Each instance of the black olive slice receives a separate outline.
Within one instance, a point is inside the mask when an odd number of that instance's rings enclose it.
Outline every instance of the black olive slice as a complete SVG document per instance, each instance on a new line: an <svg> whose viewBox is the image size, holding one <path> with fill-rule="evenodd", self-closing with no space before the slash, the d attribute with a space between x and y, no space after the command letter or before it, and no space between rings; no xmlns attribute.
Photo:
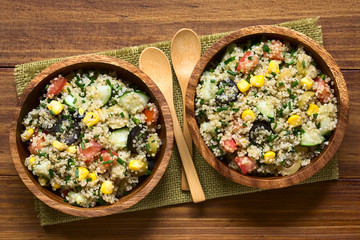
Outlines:
<svg viewBox="0 0 360 240"><path fill-rule="evenodd" d="M224 80L219 83L219 90L216 96L216 101L222 104L228 104L228 103L236 101L239 91L234 81L227 79L228 80Z"/></svg>
<svg viewBox="0 0 360 240"><path fill-rule="evenodd" d="M263 129L269 131L267 132L273 133L273 131L270 124L266 121L255 121L253 124L252 128L250 129L249 136L249 141L253 144L258 146L264 144L267 138L267 136L260 136L258 132L259 131L263 128Z"/></svg>
<svg viewBox="0 0 360 240"><path fill-rule="evenodd" d="M140 125L138 125L131 129L131 130L128 136L127 145L128 149L132 152L135 153L139 152L137 150L138 146L139 146L144 143L147 135L147 132L145 127Z"/></svg>

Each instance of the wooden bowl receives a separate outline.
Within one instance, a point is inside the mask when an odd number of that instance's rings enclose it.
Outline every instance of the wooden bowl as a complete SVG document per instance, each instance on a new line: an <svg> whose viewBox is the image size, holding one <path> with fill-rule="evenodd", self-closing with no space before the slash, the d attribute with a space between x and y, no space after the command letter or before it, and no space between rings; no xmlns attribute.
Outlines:
<svg viewBox="0 0 360 240"><path fill-rule="evenodd" d="M332 158L340 146L344 136L348 121L349 103L348 94L345 81L339 68L329 53L320 45L310 38L300 33L287 28L272 26L254 26L252 27L244 28L229 35L221 39L209 48L203 55L195 67L188 85L186 96L186 106L187 122L192 133L193 141L204 158L210 165L220 173L229 179L235 182L252 187L269 189L276 188L280 188L293 185L311 177L325 166ZM294 174L289 176L273 177L262 177L258 176L244 175L237 171L230 168L223 162L216 158L212 152L205 143L199 131L199 128L195 118L194 109L194 104L196 89L200 78L204 70L208 68L210 63L220 59L223 55L227 46L232 43L244 43L248 40L260 37L265 36L276 39L285 40L294 45L303 45L307 53L311 55L318 65L320 69L335 81L334 89L338 102L338 124L329 141L329 145L324 148L319 156L313 159L310 164L302 168Z"/></svg>
<svg viewBox="0 0 360 240"><path fill-rule="evenodd" d="M15 110L15 117L10 132L10 142L12 158L19 175L24 183L35 196L50 207L65 213L76 216L89 217L95 217L108 215L116 213L128 208L135 204L145 197L157 184L165 172L171 156L173 144L173 138L172 121L169 108L163 95L154 82L144 73L136 67L119 59L111 57L98 55L85 55L87 56L72 57L54 64L44 70L32 80L22 94ZM116 71L119 77L138 86L149 95L151 99L156 105L160 112L158 121L161 125L161 129L159 134L162 144L155 163L152 173L141 183L127 195L120 198L115 204L90 208L76 207L64 202L64 199L48 188L42 187L35 176L24 166L24 159L30 155L26 144L21 141L20 135L23 128L22 124L22 120L28 112L39 105L39 97L47 84L60 73L65 75L75 69L86 69Z"/></svg>

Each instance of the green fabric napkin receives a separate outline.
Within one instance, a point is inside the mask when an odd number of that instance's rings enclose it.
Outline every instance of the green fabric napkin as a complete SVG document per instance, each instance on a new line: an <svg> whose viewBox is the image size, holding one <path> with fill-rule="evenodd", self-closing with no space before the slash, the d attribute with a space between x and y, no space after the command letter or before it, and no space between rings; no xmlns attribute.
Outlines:
<svg viewBox="0 0 360 240"><path fill-rule="evenodd" d="M180 186L181 172L181 162L176 145L174 143L174 148L170 162L166 171L159 183L149 195L135 205L123 212L135 211L182 203L193 201L189 192L181 190ZM245 186L232 182L215 171L202 157L195 148L194 155L194 162L207 199L217 198L227 196L254 192L263 190ZM17 65L15 68L15 77L17 92L19 96L26 86L37 74L50 65L64 58L53 59ZM97 53L116 57L138 66L138 59L143 49L149 46L154 46L163 50L170 60L170 41L125 48L122 49ZM35 207L42 226L64 223L84 219L86 218L71 216L57 211L49 207L37 199L35 199ZM322 32L321 27L316 24L318 18L310 18L278 24L280 26L287 27L303 33L322 44ZM338 164L335 156L322 170L312 177L300 184L329 180L338 178ZM174 101L180 123L182 124L182 99L180 87L178 82L174 79ZM203 52L218 40L230 33L220 33L200 37ZM175 74L172 78L176 79Z"/></svg>

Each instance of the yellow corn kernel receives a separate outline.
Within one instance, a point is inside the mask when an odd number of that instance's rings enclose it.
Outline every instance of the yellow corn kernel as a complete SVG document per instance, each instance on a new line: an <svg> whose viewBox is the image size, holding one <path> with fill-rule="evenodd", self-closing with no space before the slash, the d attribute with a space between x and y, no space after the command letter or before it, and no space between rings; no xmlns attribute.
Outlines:
<svg viewBox="0 0 360 240"><path fill-rule="evenodd" d="M69 146L66 150L67 152L72 153L73 153L73 154L77 152L77 147L74 145Z"/></svg>
<svg viewBox="0 0 360 240"><path fill-rule="evenodd" d="M34 129L32 128L30 128L26 130L21 134L21 138L23 142L24 140L24 142L30 139L30 138L33 134L34 133Z"/></svg>
<svg viewBox="0 0 360 240"><path fill-rule="evenodd" d="M249 90L250 86L250 84L244 79L242 79L237 85L238 89L243 93L244 93Z"/></svg>
<svg viewBox="0 0 360 240"><path fill-rule="evenodd" d="M84 124L88 126L89 127L90 127L94 125L98 122L99 122L99 118L97 114L93 112L88 112L83 119Z"/></svg>
<svg viewBox="0 0 360 240"><path fill-rule="evenodd" d="M61 92L66 93L64 92L68 92L67 89L68 88L72 87L71 86L71 84L67 82L66 83L62 89L61 88Z"/></svg>
<svg viewBox="0 0 360 240"><path fill-rule="evenodd" d="M241 116L242 120L252 122L256 119L255 113L252 110L248 109L244 111L243 112Z"/></svg>
<svg viewBox="0 0 360 240"><path fill-rule="evenodd" d="M279 64L275 61L271 60L273 61L270 61L268 68L268 73L274 73L278 74L280 72L279 68Z"/></svg>
<svg viewBox="0 0 360 240"><path fill-rule="evenodd" d="M263 86L265 82L265 79L263 75L255 75L257 76L252 76L250 79L250 84L255 87L258 87L259 88Z"/></svg>
<svg viewBox="0 0 360 240"><path fill-rule="evenodd" d="M133 171L141 171L143 168L144 162L142 161L137 160L134 160L130 161L129 165L129 169Z"/></svg>
<svg viewBox="0 0 360 240"><path fill-rule="evenodd" d="M78 111L79 115L83 115L85 112L86 111L82 108L78 108L80 109Z"/></svg>
<svg viewBox="0 0 360 240"><path fill-rule="evenodd" d="M276 155L275 152L271 151L269 151L265 153L264 156L264 161L266 164L270 164L273 163Z"/></svg>
<svg viewBox="0 0 360 240"><path fill-rule="evenodd" d="M292 127L296 127L300 125L301 125L301 117L298 115L293 115L287 119L289 120L288 121L289 125L294 126Z"/></svg>
<svg viewBox="0 0 360 240"><path fill-rule="evenodd" d="M101 192L104 194L111 194L113 191L114 185L113 187L113 182L111 181L104 181L101 186Z"/></svg>
<svg viewBox="0 0 360 240"><path fill-rule="evenodd" d="M47 186L49 182L47 178L43 177L39 177L38 180L41 186Z"/></svg>
<svg viewBox="0 0 360 240"><path fill-rule="evenodd" d="M305 77L301 79L300 82L301 86L305 88L305 90L311 90L313 85L313 80L309 79L311 78Z"/></svg>
<svg viewBox="0 0 360 240"><path fill-rule="evenodd" d="M64 143L60 142L56 140L52 142L52 146L56 149L60 151L65 151L63 150L67 149L67 145Z"/></svg>
<svg viewBox="0 0 360 240"><path fill-rule="evenodd" d="M87 169L83 167L79 167L78 170L78 178L80 181L84 179L88 176L89 172Z"/></svg>
<svg viewBox="0 0 360 240"><path fill-rule="evenodd" d="M63 105L60 102L53 100L47 105L49 106L47 106L50 111L55 115L56 115L60 114L63 109Z"/></svg>
<svg viewBox="0 0 360 240"><path fill-rule="evenodd" d="M90 173L88 176L89 180L90 178L92 182L96 181L97 180L97 176L96 173Z"/></svg>
<svg viewBox="0 0 360 240"><path fill-rule="evenodd" d="M29 160L29 164L32 168L34 166L36 161L34 157L31 157Z"/></svg>
<svg viewBox="0 0 360 240"><path fill-rule="evenodd" d="M319 107L315 104L311 104L313 103L309 104L309 107L306 113L308 116L312 116L314 114L318 113L319 109Z"/></svg>
<svg viewBox="0 0 360 240"><path fill-rule="evenodd" d="M59 189L61 186L56 182L55 182L52 187L54 189Z"/></svg>

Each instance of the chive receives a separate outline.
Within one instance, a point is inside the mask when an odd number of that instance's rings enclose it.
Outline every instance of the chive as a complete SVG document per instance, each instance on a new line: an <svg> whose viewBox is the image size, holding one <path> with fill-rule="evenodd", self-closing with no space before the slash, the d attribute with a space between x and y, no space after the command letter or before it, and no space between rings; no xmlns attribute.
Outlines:
<svg viewBox="0 0 360 240"><path fill-rule="evenodd" d="M77 168L75 173L75 177L78 178L79 176L79 169Z"/></svg>
<svg viewBox="0 0 360 240"><path fill-rule="evenodd" d="M314 116L312 117L317 118L318 114L319 113L316 113L312 115Z"/></svg>
<svg viewBox="0 0 360 240"><path fill-rule="evenodd" d="M289 110L291 110L291 102L288 103L289 107Z"/></svg>
<svg viewBox="0 0 360 240"><path fill-rule="evenodd" d="M292 56L290 57L294 57L294 55L297 49L293 49L290 54Z"/></svg>
<svg viewBox="0 0 360 240"><path fill-rule="evenodd" d="M71 91L69 87L67 87L67 90L70 95L71 93Z"/></svg>
<svg viewBox="0 0 360 240"><path fill-rule="evenodd" d="M226 65L231 62L235 60L235 57L232 57L228 58L228 59L224 61L225 66Z"/></svg>
<svg viewBox="0 0 360 240"><path fill-rule="evenodd" d="M279 87L284 86L284 83L283 82L279 82L278 85Z"/></svg>
<svg viewBox="0 0 360 240"><path fill-rule="evenodd" d="M269 40L267 40L270 45L271 43L271 41Z"/></svg>
<svg viewBox="0 0 360 240"><path fill-rule="evenodd" d="M247 127L247 124L246 123L242 123L243 126Z"/></svg>
<svg viewBox="0 0 360 240"><path fill-rule="evenodd" d="M146 148L149 152L150 151L150 147L149 143L146 143Z"/></svg>
<svg viewBox="0 0 360 240"><path fill-rule="evenodd" d="M45 85L47 86L44 88L48 89L49 87L49 85Z"/></svg>
<svg viewBox="0 0 360 240"><path fill-rule="evenodd" d="M214 69L209 69L209 72L213 73L214 71Z"/></svg>
<svg viewBox="0 0 360 240"><path fill-rule="evenodd" d="M62 129L62 124L59 124L58 127L59 132L62 133L65 131Z"/></svg>
<svg viewBox="0 0 360 240"><path fill-rule="evenodd" d="M274 130L275 130L278 124L277 121L274 126Z"/></svg>
<svg viewBox="0 0 360 240"><path fill-rule="evenodd" d="M266 89L264 89L263 92L266 93L269 91Z"/></svg>
<svg viewBox="0 0 360 240"><path fill-rule="evenodd" d="M317 64L313 61L312 60L311 65L312 65L316 67L317 67Z"/></svg>
<svg viewBox="0 0 360 240"><path fill-rule="evenodd" d="M231 111L238 112L239 112L240 109L238 108L231 108Z"/></svg>
<svg viewBox="0 0 360 240"><path fill-rule="evenodd" d="M278 136L279 135L275 135L271 134L272 135L268 136L267 140L269 141L267 142L271 142L275 140Z"/></svg>
<svg viewBox="0 0 360 240"><path fill-rule="evenodd" d="M201 99L200 102L201 105L204 104L204 99Z"/></svg>
<svg viewBox="0 0 360 240"><path fill-rule="evenodd" d="M54 175L53 170L51 169L48 170L49 174L51 180L52 179Z"/></svg>
<svg viewBox="0 0 360 240"><path fill-rule="evenodd" d="M275 77L277 74L273 72L270 73Z"/></svg>
<svg viewBox="0 0 360 240"><path fill-rule="evenodd" d="M37 155L43 157L48 157L48 155L49 154L45 153L38 152Z"/></svg>
<svg viewBox="0 0 360 240"><path fill-rule="evenodd" d="M321 75L322 80L325 80L325 76L326 75L322 74Z"/></svg>
<svg viewBox="0 0 360 240"><path fill-rule="evenodd" d="M74 105L77 101L77 98L74 98L73 103Z"/></svg>
<svg viewBox="0 0 360 240"><path fill-rule="evenodd" d="M109 153L112 158L114 155L110 149L109 152Z"/></svg>
<svg viewBox="0 0 360 240"><path fill-rule="evenodd" d="M286 136L288 136L290 133L290 131L287 131L285 135Z"/></svg>
<svg viewBox="0 0 360 240"><path fill-rule="evenodd" d="M89 143L89 139L85 139L83 140L87 143Z"/></svg>
<svg viewBox="0 0 360 240"><path fill-rule="evenodd" d="M264 44L263 49L264 52L270 53L271 51L269 47L267 46L269 45Z"/></svg>
<svg viewBox="0 0 360 240"><path fill-rule="evenodd" d="M113 160L107 160L109 161L105 161L101 163L102 165L107 164L109 164L113 162Z"/></svg>
<svg viewBox="0 0 360 240"><path fill-rule="evenodd" d="M295 63L294 60L292 60L287 64L291 65Z"/></svg>
<svg viewBox="0 0 360 240"><path fill-rule="evenodd" d="M298 85L298 81L297 80L293 82L291 86L294 87L296 87Z"/></svg>
<svg viewBox="0 0 360 240"><path fill-rule="evenodd" d="M85 149L84 142L81 142L81 147L83 151Z"/></svg>
<svg viewBox="0 0 360 240"><path fill-rule="evenodd" d="M140 133L137 137L139 140L143 134L144 133Z"/></svg>
<svg viewBox="0 0 360 240"><path fill-rule="evenodd" d="M123 112L121 112L120 115L123 119L125 116Z"/></svg>
<svg viewBox="0 0 360 240"><path fill-rule="evenodd" d="M52 115L56 115L55 114L53 110L50 110L50 112Z"/></svg>
<svg viewBox="0 0 360 240"><path fill-rule="evenodd" d="M107 84L111 87L112 87L112 85L109 79L106 79Z"/></svg>
<svg viewBox="0 0 360 240"><path fill-rule="evenodd" d="M222 121L221 119L220 122L222 126L227 126L227 123Z"/></svg>
<svg viewBox="0 0 360 240"><path fill-rule="evenodd" d="M317 125L318 130L321 126L320 121Z"/></svg>
<svg viewBox="0 0 360 240"><path fill-rule="evenodd" d="M253 57L251 56L248 57L249 60L253 60Z"/></svg>
<svg viewBox="0 0 360 240"><path fill-rule="evenodd" d="M265 76L266 78L270 80L272 78L269 76Z"/></svg>
<svg viewBox="0 0 360 240"><path fill-rule="evenodd" d="M235 48L231 48L228 52L229 54L233 53L234 49Z"/></svg>
<svg viewBox="0 0 360 240"><path fill-rule="evenodd" d="M216 94L219 95L223 93L224 92L224 88L220 88Z"/></svg>
<svg viewBox="0 0 360 240"><path fill-rule="evenodd" d="M210 83L215 83L217 81L214 79L209 80L212 82Z"/></svg>
<svg viewBox="0 0 360 240"><path fill-rule="evenodd" d="M304 60L303 59L302 64L303 68L306 68L306 65Z"/></svg>
<svg viewBox="0 0 360 240"><path fill-rule="evenodd" d="M232 72L234 71L228 70L227 69L227 73L231 75L236 76L236 73Z"/></svg>
<svg viewBox="0 0 360 240"><path fill-rule="evenodd" d="M140 122L141 121L136 118L132 118L132 120L135 124L139 124Z"/></svg>
<svg viewBox="0 0 360 240"><path fill-rule="evenodd" d="M125 163L119 156L117 159L117 163L118 162L122 165L126 164Z"/></svg>
<svg viewBox="0 0 360 240"><path fill-rule="evenodd" d="M155 142L155 139L154 139L150 142L153 143Z"/></svg>
<svg viewBox="0 0 360 240"><path fill-rule="evenodd" d="M235 66L235 69L237 69L239 64L239 62L237 62Z"/></svg>
<svg viewBox="0 0 360 240"><path fill-rule="evenodd" d="M279 163L283 166L285 162L285 160L284 160Z"/></svg>
<svg viewBox="0 0 360 240"><path fill-rule="evenodd" d="M152 172L150 169L148 170L147 171L145 175L150 175Z"/></svg>
<svg viewBox="0 0 360 240"><path fill-rule="evenodd" d="M287 88L287 93L288 91L289 95L292 95L292 93L291 89Z"/></svg>
<svg viewBox="0 0 360 240"><path fill-rule="evenodd" d="M220 107L219 109L218 107L216 111L219 112L229 109L226 107Z"/></svg>
<svg viewBox="0 0 360 240"><path fill-rule="evenodd" d="M90 182L91 180L91 178L86 179L87 182Z"/></svg>
<svg viewBox="0 0 360 240"><path fill-rule="evenodd" d="M280 117L284 116L283 115L283 109L281 109L277 111L277 115Z"/></svg>
<svg viewBox="0 0 360 240"><path fill-rule="evenodd" d="M98 135L94 135L94 138L98 138L100 136Z"/></svg>
<svg viewBox="0 0 360 240"><path fill-rule="evenodd" d="M66 176L66 182L70 180L70 176Z"/></svg>
<svg viewBox="0 0 360 240"><path fill-rule="evenodd" d="M100 157L100 161L103 161L103 157L101 155Z"/></svg>

